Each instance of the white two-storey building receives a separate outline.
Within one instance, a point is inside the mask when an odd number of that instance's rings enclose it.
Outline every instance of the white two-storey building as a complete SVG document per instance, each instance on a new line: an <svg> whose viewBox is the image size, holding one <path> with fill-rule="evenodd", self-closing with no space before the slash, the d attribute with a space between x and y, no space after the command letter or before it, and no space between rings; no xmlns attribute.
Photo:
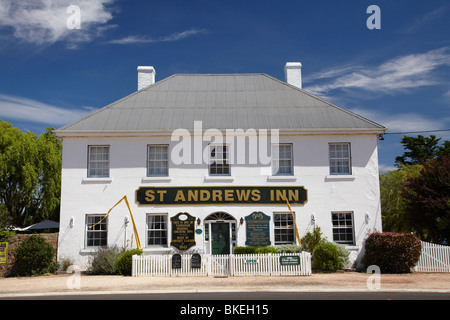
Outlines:
<svg viewBox="0 0 450 320"><path fill-rule="evenodd" d="M381 231L381 219L377 149L378 138L387 129L380 125L317 97L301 89L301 63L286 63L286 83L265 74L176 74L155 83L154 67L138 67L138 91L55 131L63 141L62 191L58 259L69 259L85 269L98 247L137 247L139 242L145 253L157 254L184 251L215 254L232 253L235 246L298 243L292 215L286 203L286 198L292 208L300 237L318 225L328 240L344 244L351 252L352 261L359 260L364 240L370 232ZM130 205L132 217L125 202L119 203L106 218L106 213L125 195Z"/></svg>

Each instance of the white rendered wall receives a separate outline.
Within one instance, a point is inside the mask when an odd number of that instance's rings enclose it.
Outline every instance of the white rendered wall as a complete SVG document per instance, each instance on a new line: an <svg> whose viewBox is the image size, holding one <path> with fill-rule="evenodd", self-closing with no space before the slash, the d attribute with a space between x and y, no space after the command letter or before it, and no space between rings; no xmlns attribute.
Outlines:
<svg viewBox="0 0 450 320"><path fill-rule="evenodd" d="M175 166L169 161L169 179L147 179L147 144L169 144L169 151L178 142L171 142L169 137L94 137L86 138L64 137L63 142L63 161L61 207L58 259L67 259L86 269L92 259L95 249L85 248L85 218L87 214L104 214L125 195L129 200L142 246L146 252L162 253L170 251L172 247L164 248L146 248L146 217L148 213L167 213L169 222L168 243L170 243L170 218L180 212L187 212L193 216L202 219L200 225L195 227L204 230L204 218L214 212L223 211L233 216L237 222L237 246L245 246L245 223L240 226L239 219L255 211L261 211L272 217L270 231L272 244L274 243L273 212L288 212L287 206L266 205L262 206L242 205L220 206L216 205L194 206L140 206L136 203L135 192L140 186L278 186L304 186L308 192L308 201L303 205L292 206L301 237L314 226L311 220L311 214L315 215L315 225L319 226L326 237L332 242L332 230L331 211L353 211L355 246L348 247L352 253L351 259L355 261L363 246L363 242L367 235L376 230L381 232L381 219L376 135L302 135L280 136L280 143L293 143L294 177L278 178L271 177L271 165L241 165L235 164L231 166L231 179L208 179L208 164ZM124 217L130 217L125 203L121 203L111 213L108 218L108 246L125 247L136 247L131 220L126 226ZM328 144L331 142L351 142L352 168L352 176L329 176ZM110 179L87 179L87 154L89 145L110 145ZM196 235L196 249L201 252L209 252L209 243L204 243L204 232ZM69 225L73 216L73 227ZM203 147L207 146L208 142L203 142Z"/></svg>

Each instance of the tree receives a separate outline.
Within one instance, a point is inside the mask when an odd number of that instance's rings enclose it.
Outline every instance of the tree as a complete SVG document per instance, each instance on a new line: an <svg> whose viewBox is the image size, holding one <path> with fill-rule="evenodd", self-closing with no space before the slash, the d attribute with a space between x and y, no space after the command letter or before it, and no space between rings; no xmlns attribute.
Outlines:
<svg viewBox="0 0 450 320"><path fill-rule="evenodd" d="M450 141L445 141L443 145L439 146L438 144L441 138L437 138L433 135L430 135L430 137L426 137L419 135L418 137L414 137L404 136L401 141L402 144L406 150L402 156L396 157L395 162L397 166L403 165L422 164L429 159L436 158L442 155L450 155Z"/></svg>
<svg viewBox="0 0 450 320"><path fill-rule="evenodd" d="M410 166L402 165L397 169L380 175L380 193L382 212L382 226L384 231L393 232L411 232L415 230L408 222L408 213L406 205L407 205L403 195L406 191L405 186L408 180L419 176L422 168L422 165L415 164Z"/></svg>
<svg viewBox="0 0 450 320"><path fill-rule="evenodd" d="M450 240L450 156L443 155L436 159L432 159L426 162L423 167L419 176L409 178L406 183L402 196L406 202L406 209L408 213L408 223L415 228L418 235L424 240L440 243Z"/></svg>
<svg viewBox="0 0 450 320"><path fill-rule="evenodd" d="M46 219L58 220L59 212L62 147L61 141L54 136L51 128L39 136L31 132L24 133L19 129L6 122L0 120L0 204L6 208L7 214L11 219L11 223L17 226L21 226Z"/></svg>

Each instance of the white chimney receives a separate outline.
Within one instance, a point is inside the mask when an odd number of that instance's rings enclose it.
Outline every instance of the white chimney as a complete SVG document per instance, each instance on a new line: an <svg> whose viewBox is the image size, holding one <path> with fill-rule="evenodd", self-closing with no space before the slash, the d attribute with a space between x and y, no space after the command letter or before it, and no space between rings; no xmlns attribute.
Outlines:
<svg viewBox="0 0 450 320"><path fill-rule="evenodd" d="M287 62L285 66L285 74L286 82L291 85L292 85L301 89L302 87L302 81L301 70L302 64L299 62Z"/></svg>
<svg viewBox="0 0 450 320"><path fill-rule="evenodd" d="M155 83L155 73L156 75L155 69L151 66L139 66L137 67L138 75L138 90L141 90Z"/></svg>

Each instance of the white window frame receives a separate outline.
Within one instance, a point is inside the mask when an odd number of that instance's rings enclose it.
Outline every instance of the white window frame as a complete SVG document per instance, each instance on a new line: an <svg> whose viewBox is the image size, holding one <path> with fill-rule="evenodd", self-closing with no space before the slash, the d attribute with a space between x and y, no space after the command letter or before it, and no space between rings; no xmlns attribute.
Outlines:
<svg viewBox="0 0 450 320"><path fill-rule="evenodd" d="M163 144L150 144L148 145L147 146L147 177L168 177L169 173L169 145ZM152 168L151 162L152 163L157 164L166 163L166 171L167 172L158 174L154 173L150 173L150 169ZM161 150L165 149L165 156L163 152L159 152L154 154L155 156L153 160L150 152L151 148L157 148L161 151ZM164 169L164 165L163 167L153 167L155 169Z"/></svg>
<svg viewBox="0 0 450 320"><path fill-rule="evenodd" d="M208 147L208 159L209 157L208 166L208 176L231 176L230 153L230 144L209 144ZM215 156L212 156L212 148L218 148L219 147L223 149L218 153L215 151ZM217 173L218 168L222 171L226 170L228 167L228 173ZM216 173L212 173L211 171L215 166ZM218 154L222 155L219 159L217 156ZM224 146L226 149L225 153L223 150ZM227 156L224 159L223 154Z"/></svg>
<svg viewBox="0 0 450 320"><path fill-rule="evenodd" d="M146 246L149 247L160 247L167 248L169 243L169 233L168 218L168 214L166 213L148 213L146 219ZM149 244L149 242L151 238L149 235L150 232L165 232L165 240L165 244L161 243L157 244ZM164 221L164 227L166 228L159 228L155 229L149 228L149 221L150 217L162 217ZM155 237L153 238L163 239L164 237L158 236L160 237ZM161 222L157 222L155 223L159 223Z"/></svg>
<svg viewBox="0 0 450 320"><path fill-rule="evenodd" d="M110 176L110 146L108 145L89 145L88 148L88 154L87 177L90 178L109 178ZM108 152L102 154L102 159L90 159L92 158L94 154L93 150L99 148L106 148ZM93 168L94 164L98 164L101 163L106 164L106 168ZM107 155L107 159L103 159L103 158L105 154ZM105 173L104 175L103 170L107 171L106 175ZM101 175L100 173L95 170L97 170L101 171ZM98 154L95 155L98 157ZM93 172L90 171L92 170Z"/></svg>
<svg viewBox="0 0 450 320"><path fill-rule="evenodd" d="M332 234L333 242L342 244L347 245L355 245L355 236L354 215L354 211L331 211ZM352 240L344 239L342 241L341 237L347 237L350 235ZM349 229L352 231L349 234ZM335 215L336 219L333 219Z"/></svg>
<svg viewBox="0 0 450 320"><path fill-rule="evenodd" d="M274 245L292 244L296 244L295 228L294 223L291 212L275 212L273 213L274 233ZM276 240L277 236L277 233L280 232L285 233L287 230L287 234L279 234L279 236L283 236L292 237L292 241L291 239L283 240ZM285 222L284 225L276 226L277 217L275 216L280 215L282 215L284 219L281 220L281 222ZM290 225L287 223L291 222L292 224ZM295 211L294 213L294 219L295 217Z"/></svg>
<svg viewBox="0 0 450 320"><path fill-rule="evenodd" d="M329 169L330 175L352 175L351 147L351 144L348 142L331 142L328 144L329 158ZM332 146L336 147L337 146L347 146L347 156L342 155L345 150L334 150L334 155L332 150ZM342 154L340 155L336 153L340 152ZM347 165L344 164L346 161Z"/></svg>
<svg viewBox="0 0 450 320"><path fill-rule="evenodd" d="M272 176L294 176L293 157L293 143L280 143L278 144L272 144L272 148L271 152L272 158ZM289 172L280 172L280 163L281 161L289 163L289 166L285 165L281 166L284 168L289 168ZM290 147L290 152L284 152L281 158L280 147Z"/></svg>
<svg viewBox="0 0 450 320"><path fill-rule="evenodd" d="M104 218L106 214L87 214L85 220L85 248L102 248L107 247L108 243L108 217ZM95 244L89 245L89 234L100 235L99 237L94 237L93 242L98 241L105 241L105 244ZM92 229L88 227L95 225ZM97 222L102 221L99 223Z"/></svg>

